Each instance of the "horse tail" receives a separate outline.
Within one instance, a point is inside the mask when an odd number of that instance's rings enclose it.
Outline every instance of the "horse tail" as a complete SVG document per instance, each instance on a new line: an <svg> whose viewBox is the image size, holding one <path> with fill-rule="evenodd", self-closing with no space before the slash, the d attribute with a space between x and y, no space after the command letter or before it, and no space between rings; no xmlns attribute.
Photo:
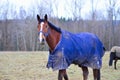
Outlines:
<svg viewBox="0 0 120 80"><path fill-rule="evenodd" d="M110 66L112 66L113 61L115 56L115 52L111 52L110 54L109 65Z"/></svg>

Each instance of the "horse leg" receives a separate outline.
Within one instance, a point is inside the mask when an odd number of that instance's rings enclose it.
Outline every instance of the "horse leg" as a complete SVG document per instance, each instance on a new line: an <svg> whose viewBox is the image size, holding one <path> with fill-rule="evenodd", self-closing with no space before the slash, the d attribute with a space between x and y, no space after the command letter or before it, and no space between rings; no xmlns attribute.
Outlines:
<svg viewBox="0 0 120 80"><path fill-rule="evenodd" d="M88 78L88 76L89 72L87 67L83 67L82 65L81 69L82 67L83 75L83 80L87 80Z"/></svg>
<svg viewBox="0 0 120 80"><path fill-rule="evenodd" d="M100 69L93 69L93 72L94 80L100 80Z"/></svg>
<svg viewBox="0 0 120 80"><path fill-rule="evenodd" d="M59 70L58 79L58 80L62 80L64 78L66 80L68 80L68 76L67 75L66 69L62 69L64 70Z"/></svg>
<svg viewBox="0 0 120 80"><path fill-rule="evenodd" d="M118 58L115 58L114 65L114 69L118 69L116 67L117 59Z"/></svg>

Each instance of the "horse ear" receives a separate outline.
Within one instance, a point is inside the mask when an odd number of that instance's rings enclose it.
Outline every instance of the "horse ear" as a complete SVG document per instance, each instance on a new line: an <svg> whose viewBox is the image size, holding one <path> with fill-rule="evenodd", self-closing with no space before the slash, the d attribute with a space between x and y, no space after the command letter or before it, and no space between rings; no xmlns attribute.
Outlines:
<svg viewBox="0 0 120 80"><path fill-rule="evenodd" d="M44 17L45 21L47 21L48 17L47 19L47 15L46 13Z"/></svg>
<svg viewBox="0 0 120 80"><path fill-rule="evenodd" d="M40 21L40 17L37 13L37 17L38 23Z"/></svg>

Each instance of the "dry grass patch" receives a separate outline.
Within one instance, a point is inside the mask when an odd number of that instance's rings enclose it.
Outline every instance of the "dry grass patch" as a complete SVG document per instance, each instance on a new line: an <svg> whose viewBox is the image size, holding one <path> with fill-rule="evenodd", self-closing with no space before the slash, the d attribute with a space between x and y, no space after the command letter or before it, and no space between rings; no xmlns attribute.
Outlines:
<svg viewBox="0 0 120 80"><path fill-rule="evenodd" d="M51 69L47 69L46 67L48 56L48 52L0 52L0 80L57 80L57 71L52 71ZM108 65L109 55L107 52L103 58L103 66L101 71L102 75L100 76L102 76L101 80L120 80L120 61L118 61L117 66L118 70L114 70L113 67L109 67ZM82 73L81 69L77 66L73 65L71 65L68 70L68 75L70 79L71 80L82 80ZM90 72L89 73L89 80L93 80L92 71L93 70L89 68Z"/></svg>

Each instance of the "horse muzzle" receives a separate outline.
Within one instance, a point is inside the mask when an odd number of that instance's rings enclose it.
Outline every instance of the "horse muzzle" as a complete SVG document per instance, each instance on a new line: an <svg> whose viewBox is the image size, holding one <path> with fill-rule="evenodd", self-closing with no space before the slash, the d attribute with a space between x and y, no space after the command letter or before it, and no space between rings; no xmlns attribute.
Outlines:
<svg viewBox="0 0 120 80"><path fill-rule="evenodd" d="M41 39L39 39L40 44L43 45L45 44L45 39L43 38Z"/></svg>

